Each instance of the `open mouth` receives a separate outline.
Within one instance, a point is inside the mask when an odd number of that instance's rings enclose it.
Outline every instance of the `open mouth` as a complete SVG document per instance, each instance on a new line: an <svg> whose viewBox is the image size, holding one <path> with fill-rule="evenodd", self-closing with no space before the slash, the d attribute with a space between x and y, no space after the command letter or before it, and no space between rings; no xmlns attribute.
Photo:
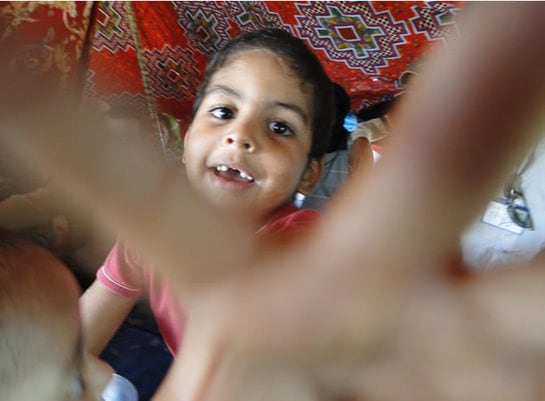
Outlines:
<svg viewBox="0 0 545 401"><path fill-rule="evenodd" d="M254 183L254 178L245 172L241 170L224 165L219 165L215 167L215 174L225 179L239 182L248 183Z"/></svg>

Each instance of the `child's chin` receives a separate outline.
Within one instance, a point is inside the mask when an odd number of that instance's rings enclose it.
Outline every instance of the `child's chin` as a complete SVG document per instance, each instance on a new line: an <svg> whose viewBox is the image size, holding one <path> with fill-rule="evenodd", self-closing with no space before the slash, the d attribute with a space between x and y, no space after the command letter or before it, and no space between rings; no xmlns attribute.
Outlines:
<svg viewBox="0 0 545 401"><path fill-rule="evenodd" d="M238 198L235 196L228 196L231 194L222 194L222 196L217 196L209 198L209 200L214 207L220 210L233 213L240 213L245 210L251 209L247 203L241 201L240 197Z"/></svg>

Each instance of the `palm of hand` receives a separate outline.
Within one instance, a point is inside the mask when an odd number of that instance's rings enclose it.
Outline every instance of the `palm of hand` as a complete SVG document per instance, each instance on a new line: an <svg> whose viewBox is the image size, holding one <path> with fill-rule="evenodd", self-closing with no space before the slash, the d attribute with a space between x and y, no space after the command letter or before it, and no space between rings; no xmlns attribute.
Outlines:
<svg viewBox="0 0 545 401"><path fill-rule="evenodd" d="M487 278L465 285L446 280L442 277L433 277L410 286L403 297L390 297L387 288L358 297L360 302L356 302L349 285L339 285L327 298L315 297L304 302L300 293L296 295L299 304L294 308L285 307L282 314L266 313L279 308L264 304L242 307L256 295L255 282L246 288L239 283L230 289L213 289L194 316L204 316L193 321L182 358L188 380L179 395L182 400L411 400L475 400L505 401L536 400L543 391L543 352L545 341L531 341L528 337L539 338L533 334L514 334L513 320L509 311L495 309L501 306L487 293L496 294L498 283ZM383 306L378 313L356 307L365 303ZM289 301L291 294L283 292L283 299L267 298L273 303ZM545 320L532 329L545 334ZM518 309L533 303L526 304L518 299ZM502 321L510 321L507 327Z"/></svg>

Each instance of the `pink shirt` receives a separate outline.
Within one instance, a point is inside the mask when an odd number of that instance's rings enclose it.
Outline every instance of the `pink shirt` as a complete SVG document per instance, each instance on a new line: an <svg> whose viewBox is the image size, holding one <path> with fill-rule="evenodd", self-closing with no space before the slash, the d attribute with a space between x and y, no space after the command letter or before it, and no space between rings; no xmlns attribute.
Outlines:
<svg viewBox="0 0 545 401"><path fill-rule="evenodd" d="M97 280L115 294L132 298L148 294L150 306L158 325L160 331L170 351L175 354L181 343L185 321L185 314L176 302L173 292L168 282L159 279L151 266L144 263L136 256L126 248L123 242L118 241L108 255L104 264L97 272ZM261 236L282 233L297 233L307 228L320 214L312 210L300 210L291 204L282 208L272 216L269 221L256 233Z"/></svg>

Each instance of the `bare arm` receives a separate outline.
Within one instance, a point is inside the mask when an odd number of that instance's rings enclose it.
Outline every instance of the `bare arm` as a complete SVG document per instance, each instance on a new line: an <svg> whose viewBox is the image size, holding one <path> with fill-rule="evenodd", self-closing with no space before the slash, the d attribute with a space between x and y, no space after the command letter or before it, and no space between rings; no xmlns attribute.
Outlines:
<svg viewBox="0 0 545 401"><path fill-rule="evenodd" d="M97 356L100 354L126 317L136 302L137 298L131 298L125 297L115 294L102 285L99 281L95 281L85 292L80 299L80 306L82 321L82 326L85 339L85 348L91 354Z"/></svg>

